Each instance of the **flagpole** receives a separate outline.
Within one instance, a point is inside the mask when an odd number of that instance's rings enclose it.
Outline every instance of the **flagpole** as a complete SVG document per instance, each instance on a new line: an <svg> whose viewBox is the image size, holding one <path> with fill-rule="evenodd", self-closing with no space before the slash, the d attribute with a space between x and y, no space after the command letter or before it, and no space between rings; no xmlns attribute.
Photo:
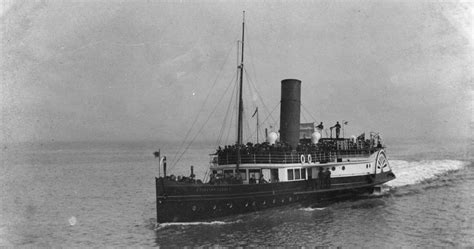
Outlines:
<svg viewBox="0 0 474 249"><path fill-rule="evenodd" d="M259 142L259 118L258 107L256 107L257 122L257 145Z"/></svg>
<svg viewBox="0 0 474 249"><path fill-rule="evenodd" d="M344 126L348 124L348 121L344 120L342 122L343 135L343 139L345 136L345 132L344 134L345 130L344 128L346 127Z"/></svg>
<svg viewBox="0 0 474 249"><path fill-rule="evenodd" d="M254 113L253 113L251 117L253 118L256 114L257 116L256 128L257 130L256 129L257 134L257 145L259 142L259 119L258 110L258 106L257 106Z"/></svg>

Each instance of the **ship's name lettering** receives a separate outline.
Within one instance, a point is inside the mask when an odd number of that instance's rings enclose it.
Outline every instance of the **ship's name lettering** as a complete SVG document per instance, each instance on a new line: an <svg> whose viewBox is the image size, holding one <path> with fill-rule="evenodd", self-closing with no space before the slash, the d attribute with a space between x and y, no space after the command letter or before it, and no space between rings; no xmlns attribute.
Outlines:
<svg viewBox="0 0 474 249"><path fill-rule="evenodd" d="M217 188L201 188L197 189L197 192L224 192L228 191L228 188L219 188L215 187Z"/></svg>

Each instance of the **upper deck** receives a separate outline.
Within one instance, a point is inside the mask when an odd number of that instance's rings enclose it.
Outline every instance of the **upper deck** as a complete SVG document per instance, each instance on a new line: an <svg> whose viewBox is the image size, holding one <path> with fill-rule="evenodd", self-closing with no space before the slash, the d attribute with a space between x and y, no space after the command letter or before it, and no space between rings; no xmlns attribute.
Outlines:
<svg viewBox="0 0 474 249"><path fill-rule="evenodd" d="M240 149L240 164L282 164L305 163L324 163L338 161L348 158L365 158L384 146L380 144L375 145L371 140L358 140L354 141L350 139L340 138L342 139L321 139L319 143L315 144L308 143L304 140L295 150L283 144L279 144L269 145L268 143L256 144L254 145L250 143L246 145L236 146L227 146L223 149L218 149L217 153L213 155L212 164L216 166L221 165L236 165L238 156L236 151Z"/></svg>

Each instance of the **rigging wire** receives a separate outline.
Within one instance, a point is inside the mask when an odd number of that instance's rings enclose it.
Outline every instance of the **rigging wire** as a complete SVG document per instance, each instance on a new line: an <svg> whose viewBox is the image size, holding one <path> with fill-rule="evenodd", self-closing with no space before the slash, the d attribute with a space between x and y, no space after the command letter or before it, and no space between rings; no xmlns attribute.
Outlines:
<svg viewBox="0 0 474 249"><path fill-rule="evenodd" d="M258 96L258 97L264 108L264 110L268 112L269 110L268 108L263 101L263 99L261 95L260 94L260 93L256 87L256 85L251 79L249 76L248 72L247 72L244 67L244 71L246 75L248 80L251 84L251 85L254 89ZM275 121L272 116L271 118L273 122L274 121L275 123Z"/></svg>
<svg viewBox="0 0 474 249"><path fill-rule="evenodd" d="M307 122L308 120L304 112L301 112L301 114L303 117L303 122Z"/></svg>
<svg viewBox="0 0 474 249"><path fill-rule="evenodd" d="M251 130L249 120L250 119L246 119L246 123L247 129L249 132L250 134ZM246 141L249 141L249 139L246 139ZM242 143L244 144L243 140Z"/></svg>
<svg viewBox="0 0 474 249"><path fill-rule="evenodd" d="M238 79L239 81L239 69L240 63L239 59L240 49L240 45L241 41L239 39L237 42L236 66L237 70L235 72L235 79L236 79L234 83L235 85L232 94L236 93L235 94L235 103L233 106L232 104L233 98L234 100L234 95L232 95L231 100L230 98L228 109L229 110L231 106L234 107L231 109L229 125L226 137L224 140L225 142L223 143L229 143L229 138L230 134L232 131L232 125L234 121L234 116L237 109L239 99L238 98L239 93L237 89L239 84ZM223 134L225 133L226 125L223 125ZM228 115L228 111L226 115Z"/></svg>
<svg viewBox="0 0 474 249"><path fill-rule="evenodd" d="M245 107L245 103L250 103L249 105L253 106L251 107L247 106L246 110L250 110L247 117L245 119L245 117L242 119L246 121L246 128L249 134L252 134L252 129L250 125L250 121L251 117L250 116L253 112L253 110L259 105L257 105L252 101L245 101L244 104ZM250 96L251 99L253 99L252 89L249 81L247 76L246 85L248 87L245 87L247 93L245 94L246 95L248 100ZM251 139L247 137L246 141L248 142ZM253 137L254 136L250 137L253 138ZM255 133L254 131L253 134Z"/></svg>
<svg viewBox="0 0 474 249"><path fill-rule="evenodd" d="M267 106L265 104L259 90L258 91L257 85L252 79L246 68L244 68L245 74L246 72L247 79L251 84L258 96L258 97L264 108L264 111L269 112L269 110ZM252 45L250 44L247 45L248 49L248 53L250 56L248 56L251 65L253 69L255 80L256 81L257 81L257 77L256 72L257 72L253 59L252 55L253 53ZM276 123L275 118L274 120L273 116L270 116L271 120L272 118L273 123Z"/></svg>
<svg viewBox="0 0 474 249"><path fill-rule="evenodd" d="M273 113L280 104L280 102L278 102L272 110L261 123L262 124L264 124ZM247 140L254 136L256 132L255 132L248 137L247 136ZM275 125L276 122L272 123L269 123L271 127L272 126Z"/></svg>
<svg viewBox="0 0 474 249"><path fill-rule="evenodd" d="M261 96L259 91L256 86L256 85L249 76L247 71L245 71L250 84L253 88L255 92L256 92L261 103L262 103L264 112L270 113L267 115L265 119L261 124L265 124L266 120L269 118L270 118L272 122L269 122L269 124L275 126L275 125L277 122L274 118L272 114L275 109L273 109L270 111L263 100L262 96ZM277 107L279 104L278 102ZM263 127L262 125L261 127Z"/></svg>
<svg viewBox="0 0 474 249"><path fill-rule="evenodd" d="M181 153L179 157L175 162L170 168L170 169L174 167L180 160L182 157L187 151L191 145L195 140L201 132L206 125L219 106L220 103L227 92L231 85L230 83L229 85L226 89L224 95L223 93L218 101L218 102L214 107L214 108L210 114L201 127L182 153ZM234 80L233 78L232 81Z"/></svg>
<svg viewBox="0 0 474 249"><path fill-rule="evenodd" d="M302 109L307 112L307 115L308 113L310 117L315 121L318 120L314 118L311 114L306 108L303 104L300 105L304 108Z"/></svg>
<svg viewBox="0 0 474 249"><path fill-rule="evenodd" d="M250 56L249 55L250 61L249 59L251 66L252 64L253 71L254 73L255 81L259 81L257 79L256 71L257 72L255 65L252 58L254 57ZM251 44L249 44L247 45L248 49L248 54L251 55L253 54L253 52ZM248 75L247 78L249 79ZM249 26L251 25L246 25ZM247 34L249 33L248 31ZM248 35L247 36L248 38ZM245 71L245 68L244 69Z"/></svg>
<svg viewBox="0 0 474 249"><path fill-rule="evenodd" d="M267 114L267 116L262 123L266 122L266 121L273 113L281 103L279 102L277 102L277 103L270 113L268 116ZM269 124L272 124L274 127L277 122L278 121L273 120L273 121L275 122Z"/></svg>
<svg viewBox="0 0 474 249"><path fill-rule="evenodd" d="M226 128L227 127L227 123L229 115L230 108L232 105L233 98L237 87L237 84L234 83L234 87L232 91L230 100L226 111L224 120L219 133L218 138L216 142L216 147L222 142L222 138ZM234 78L235 80L235 77Z"/></svg>
<svg viewBox="0 0 474 249"><path fill-rule="evenodd" d="M232 111L230 115L231 118L229 128L225 139L226 143L236 143L234 142L229 142L229 138L231 133L232 133L232 125L234 121L234 117L235 119L237 115L234 114L238 111L238 89L237 91L238 83L236 79L235 86L235 102L231 111ZM239 72L238 74L238 70L235 72L237 72L236 76L238 79ZM237 137L237 134L236 135Z"/></svg>
<svg viewBox="0 0 474 249"><path fill-rule="evenodd" d="M232 124L232 122L233 122L236 115L235 116L236 109L235 105L233 109L232 107L232 110L230 124ZM232 127L230 126L228 131L227 134L226 139L223 141L227 141L224 143L230 143L229 140L230 134L232 133L232 129L231 129Z"/></svg>
<svg viewBox="0 0 474 249"><path fill-rule="evenodd" d="M183 140L178 149L175 153L172 158L173 159L171 160L176 162L172 165L174 166L177 162L175 160L177 156L187 140L197 121L201 113L204 109L204 107L211 94L211 91L208 91L208 93L202 105L196 115L192 123L191 127L187 132L184 139ZM226 58L221 66L221 67L212 85L211 89L213 89L217 83L218 79L224 68L227 63L229 57L231 52L234 49L230 49L227 54Z"/></svg>

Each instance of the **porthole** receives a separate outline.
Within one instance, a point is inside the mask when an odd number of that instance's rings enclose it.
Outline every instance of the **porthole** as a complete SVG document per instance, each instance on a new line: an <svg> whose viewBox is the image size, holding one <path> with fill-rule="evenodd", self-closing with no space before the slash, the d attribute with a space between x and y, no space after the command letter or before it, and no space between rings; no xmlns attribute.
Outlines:
<svg viewBox="0 0 474 249"><path fill-rule="evenodd" d="M213 210L216 210L217 208L217 206L215 204L213 207Z"/></svg>
<svg viewBox="0 0 474 249"><path fill-rule="evenodd" d="M157 202L160 204L162 204L162 201L160 200Z"/></svg>
<svg viewBox="0 0 474 249"><path fill-rule="evenodd" d="M345 170L345 166L342 166L342 170Z"/></svg>
<svg viewBox="0 0 474 249"><path fill-rule="evenodd" d="M229 203L227 204L229 208L232 208L233 206L233 204L231 203Z"/></svg>
<svg viewBox="0 0 474 249"><path fill-rule="evenodd" d="M276 200L274 198L272 202L273 202L274 205L276 202Z"/></svg>
<svg viewBox="0 0 474 249"><path fill-rule="evenodd" d="M264 201L263 200L262 205L266 205L266 201Z"/></svg>
<svg viewBox="0 0 474 249"><path fill-rule="evenodd" d="M247 203L246 202L245 207L248 207L249 203Z"/></svg>
<svg viewBox="0 0 474 249"><path fill-rule="evenodd" d="M331 169L332 171L336 171L334 170L337 168L333 167Z"/></svg>
<svg viewBox="0 0 474 249"><path fill-rule="evenodd" d="M196 211L197 209L197 208L194 204L192 207L192 211Z"/></svg>
<svg viewBox="0 0 474 249"><path fill-rule="evenodd" d="M284 199L283 200L282 198L281 203L284 203Z"/></svg>

